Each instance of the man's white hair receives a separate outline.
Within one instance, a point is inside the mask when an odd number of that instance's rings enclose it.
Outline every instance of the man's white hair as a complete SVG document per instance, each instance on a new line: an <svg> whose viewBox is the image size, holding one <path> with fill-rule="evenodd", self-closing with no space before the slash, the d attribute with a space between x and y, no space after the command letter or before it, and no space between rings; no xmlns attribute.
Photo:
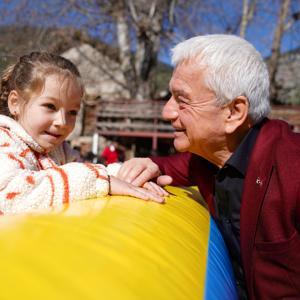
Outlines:
<svg viewBox="0 0 300 300"><path fill-rule="evenodd" d="M269 93L269 77L267 67L258 51L247 41L234 35L216 34L193 37L180 43L172 49L172 63L176 66L184 61L192 59L194 63L199 65L200 68L204 68L207 73L205 77L205 82L208 88L215 92L217 97L217 103L220 105L225 105L240 95L248 98L249 102L249 115L254 124L266 116L267 116L270 110Z"/></svg>

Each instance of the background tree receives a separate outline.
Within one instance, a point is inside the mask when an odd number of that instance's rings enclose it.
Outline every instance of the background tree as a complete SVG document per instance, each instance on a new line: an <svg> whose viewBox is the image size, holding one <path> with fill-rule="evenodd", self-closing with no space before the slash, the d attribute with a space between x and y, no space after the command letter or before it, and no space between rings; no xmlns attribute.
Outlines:
<svg viewBox="0 0 300 300"><path fill-rule="evenodd" d="M158 54L160 46L160 40L166 33L170 31L173 25L173 19L175 0L162 0L150 1L144 0L138 1L126 0L119 0L112 14L116 22L119 51L119 56L122 70L129 88L131 97L138 99L149 99L151 96L151 76L153 68L156 66ZM132 30L135 34L135 39L132 46L130 37Z"/></svg>
<svg viewBox="0 0 300 300"><path fill-rule="evenodd" d="M273 39L270 59L268 61L268 66L270 78L270 98L272 103L277 104L282 102L278 98L278 91L281 87L276 80L276 75L278 70L279 62L281 54L281 45L282 41L285 31L289 30L292 26L294 22L300 19L300 11L295 12L291 12L291 0L282 0L280 4L277 23L275 30Z"/></svg>
<svg viewBox="0 0 300 300"><path fill-rule="evenodd" d="M154 96L158 76L154 72L158 65L158 59L169 63L169 50L175 43L197 34L218 33L231 33L243 36L255 45L265 57L270 56L269 67L273 88L277 89L276 83L276 74L281 54L290 49L300 47L300 31L299 18L300 4L299 0L227 0L226 2L219 0L121 0L110 1L106 0L47 0L43 1L33 0L12 1L7 0L1 4L2 23L7 29L1 28L0 53L7 60L20 54L26 49L50 49L60 53L68 48L84 43L88 43L98 50L118 61L126 82L124 86L128 89L130 98L144 100ZM10 40L3 39L3 32L9 32ZM287 12L280 14L284 7L288 7ZM95 63L101 68L101 61ZM2 59L2 65L7 62ZM277 98L276 92L272 98Z"/></svg>
<svg viewBox="0 0 300 300"><path fill-rule="evenodd" d="M250 0L252 1L247 0L243 0L243 6L241 19L240 30L239 35L244 38L245 38L246 30L249 23L253 18L256 6L256 0Z"/></svg>

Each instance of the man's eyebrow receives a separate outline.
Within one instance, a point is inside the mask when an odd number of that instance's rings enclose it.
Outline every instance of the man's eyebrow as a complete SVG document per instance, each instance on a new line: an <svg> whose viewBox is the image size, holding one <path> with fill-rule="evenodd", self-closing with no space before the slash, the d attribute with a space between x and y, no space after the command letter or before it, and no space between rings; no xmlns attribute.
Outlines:
<svg viewBox="0 0 300 300"><path fill-rule="evenodd" d="M170 89L171 92L176 95L181 95L185 97L189 97L189 94L185 91L184 90L179 88L180 89Z"/></svg>

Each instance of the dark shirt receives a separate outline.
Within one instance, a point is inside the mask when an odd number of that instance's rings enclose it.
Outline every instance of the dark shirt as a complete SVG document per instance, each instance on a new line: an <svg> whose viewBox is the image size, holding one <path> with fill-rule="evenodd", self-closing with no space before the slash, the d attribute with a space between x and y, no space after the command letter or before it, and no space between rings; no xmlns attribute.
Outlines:
<svg viewBox="0 0 300 300"><path fill-rule="evenodd" d="M232 263L240 299L247 299L245 281L242 267L240 249L240 211L242 196L244 181L251 152L255 143L258 132L259 132L260 124L258 124L251 128L236 150L222 168L217 173L215 179L215 184L214 197L216 213L216 220L228 248Z"/></svg>

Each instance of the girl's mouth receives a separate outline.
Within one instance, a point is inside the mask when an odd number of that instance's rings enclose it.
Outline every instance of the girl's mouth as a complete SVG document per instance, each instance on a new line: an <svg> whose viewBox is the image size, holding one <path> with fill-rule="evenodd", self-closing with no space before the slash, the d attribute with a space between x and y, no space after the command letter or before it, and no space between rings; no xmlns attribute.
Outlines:
<svg viewBox="0 0 300 300"><path fill-rule="evenodd" d="M57 134L56 134L45 131L46 134L54 137L57 138L61 137L63 135Z"/></svg>

